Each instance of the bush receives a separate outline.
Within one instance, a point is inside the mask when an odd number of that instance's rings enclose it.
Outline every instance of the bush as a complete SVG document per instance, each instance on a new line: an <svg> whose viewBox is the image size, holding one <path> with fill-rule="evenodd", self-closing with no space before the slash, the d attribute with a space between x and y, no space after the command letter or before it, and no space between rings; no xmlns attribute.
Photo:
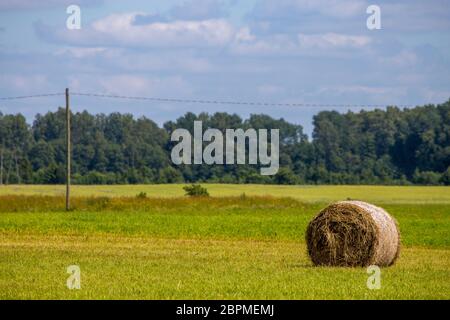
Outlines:
<svg viewBox="0 0 450 320"><path fill-rule="evenodd" d="M141 199L145 199L147 198L147 194L145 192L141 192L135 196L137 197L135 198Z"/></svg>
<svg viewBox="0 0 450 320"><path fill-rule="evenodd" d="M203 187L199 184L193 184L190 186L186 186L182 188L186 191L186 195L189 196L209 196L209 194L206 188Z"/></svg>

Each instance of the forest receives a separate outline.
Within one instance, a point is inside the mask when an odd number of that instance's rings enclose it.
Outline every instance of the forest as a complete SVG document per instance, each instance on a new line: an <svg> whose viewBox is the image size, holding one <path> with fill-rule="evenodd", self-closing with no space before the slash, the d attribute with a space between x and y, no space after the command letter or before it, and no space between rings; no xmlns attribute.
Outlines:
<svg viewBox="0 0 450 320"><path fill-rule="evenodd" d="M262 114L253 114L246 120L237 115L219 112L213 114L203 113L198 114L188 113L174 121L167 121L162 128L149 118L117 113L105 114L91 114L85 111L72 114L72 182L78 184L133 184L199 182L233 183L284 184L392 184L450 185L450 100L440 105L427 105L404 109L393 106L378 110L340 113L336 111L322 111L314 116L312 138L304 134L302 126ZM61 108L56 111L36 115L31 125L22 114L0 114L0 184L65 184L66 149L65 138L65 110ZM272 176L262 176L257 165L175 165L171 163L170 154L173 144L170 140L171 132L178 128L186 128L192 133L195 120L202 120L204 129L215 128L222 130L234 128L280 129L280 168L277 174Z"/></svg>

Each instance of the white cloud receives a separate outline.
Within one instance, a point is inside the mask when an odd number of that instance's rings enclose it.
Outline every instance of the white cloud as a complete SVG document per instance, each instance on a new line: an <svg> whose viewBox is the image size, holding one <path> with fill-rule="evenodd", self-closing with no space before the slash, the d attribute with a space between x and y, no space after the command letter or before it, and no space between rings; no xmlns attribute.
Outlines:
<svg viewBox="0 0 450 320"><path fill-rule="evenodd" d="M255 36L251 34L250 29L247 27L243 27L245 28L241 28L236 34L235 39L237 41L251 41L255 39Z"/></svg>
<svg viewBox="0 0 450 320"><path fill-rule="evenodd" d="M301 47L306 48L319 48L323 49L349 47L354 48L363 47L367 45L371 42L370 38L366 36L359 36L343 34L331 33L327 33L323 34L315 34L311 35L303 34L299 34L298 37Z"/></svg>
<svg viewBox="0 0 450 320"><path fill-rule="evenodd" d="M380 62L389 66L400 67L408 67L416 65L418 61L418 57L417 56L414 52L404 49L403 50L396 54L392 56L388 57L380 57L379 60Z"/></svg>
<svg viewBox="0 0 450 320"><path fill-rule="evenodd" d="M236 32L235 28L227 21L223 19L215 19L195 21L184 21L180 20L169 22L155 22L147 24L136 24L134 23L137 16L141 16L145 14L141 12L136 12L132 13L113 14L93 22L90 26L80 30L67 30L53 29L40 23L36 25L37 32L42 38L77 46L117 46L140 47L197 47L224 46L232 40Z"/></svg>
<svg viewBox="0 0 450 320"><path fill-rule="evenodd" d="M136 17L146 15L140 12L113 14L95 21L88 28L80 30L54 30L47 26L40 24L36 25L37 33L43 37L58 42L62 42L72 46L87 46L93 49L76 49L70 50L75 57L79 57L100 53L103 47L176 49L189 48L227 48L228 52L243 54L295 54L304 53L309 54L325 49L333 51L348 48L362 48L370 44L371 39L366 36L327 32L329 33L307 34L303 33L292 35L283 33L257 36L252 33L249 27L245 26L238 28L225 19L214 19L189 21L183 20L169 21L157 21L144 24L135 24ZM195 68L203 68L207 65L201 61L192 61L188 62Z"/></svg>
<svg viewBox="0 0 450 320"><path fill-rule="evenodd" d="M249 34L245 37L237 37L233 46L232 51L241 54L317 54L319 49L321 54L325 53L332 54L338 50L349 48L357 49L367 47L371 42L371 37L354 35L331 33L325 33L323 34L298 34L296 38L281 34L277 35L269 36L262 38L258 38ZM330 51L322 51L325 49Z"/></svg>
<svg viewBox="0 0 450 320"><path fill-rule="evenodd" d="M94 47L90 48L78 47L66 47L68 48L63 48L56 51L55 54L58 55L69 55L72 57L80 59L81 58L92 57L100 55L106 51L107 49L103 47Z"/></svg>
<svg viewBox="0 0 450 320"><path fill-rule="evenodd" d="M298 43L289 36L281 35L270 36L272 37L261 38L257 38L252 36L248 36L245 40L241 37L236 39L235 43L230 48L232 53L248 55L288 54L294 53L298 48Z"/></svg>

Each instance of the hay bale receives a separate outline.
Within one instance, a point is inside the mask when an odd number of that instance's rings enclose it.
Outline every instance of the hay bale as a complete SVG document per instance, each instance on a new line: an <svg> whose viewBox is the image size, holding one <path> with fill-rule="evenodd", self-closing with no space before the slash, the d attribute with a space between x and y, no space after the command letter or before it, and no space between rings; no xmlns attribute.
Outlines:
<svg viewBox="0 0 450 320"><path fill-rule="evenodd" d="M361 201L342 201L330 205L324 209L309 223L306 234L308 253L314 265L339 266L366 266L370 265L385 266L392 265L399 256L400 246L400 235L397 223L384 209Z"/></svg>

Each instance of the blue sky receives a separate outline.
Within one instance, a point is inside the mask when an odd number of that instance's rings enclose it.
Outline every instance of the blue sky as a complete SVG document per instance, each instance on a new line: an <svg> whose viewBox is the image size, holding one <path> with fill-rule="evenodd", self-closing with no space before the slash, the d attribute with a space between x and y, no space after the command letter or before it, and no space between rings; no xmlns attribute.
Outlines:
<svg viewBox="0 0 450 320"><path fill-rule="evenodd" d="M63 91L66 86L73 91L170 98L258 101L283 103L409 105L444 102L450 98L450 6L446 0L369 1L361 0L197 0L171 1L65 0L0 0L0 97ZM265 113L303 125L310 135L312 115L326 108L261 107L164 103L72 97L74 111L88 110L93 113L130 112L137 116L145 115L160 123L177 118L186 112L219 111L235 112L246 118L250 113ZM0 111L4 113L22 113L31 121L35 114L53 110L64 103L61 97L0 102ZM67 30L66 25L66 7L75 3L81 7L81 30ZM366 7L376 3L381 9L381 30L368 30L366 26Z"/></svg>

